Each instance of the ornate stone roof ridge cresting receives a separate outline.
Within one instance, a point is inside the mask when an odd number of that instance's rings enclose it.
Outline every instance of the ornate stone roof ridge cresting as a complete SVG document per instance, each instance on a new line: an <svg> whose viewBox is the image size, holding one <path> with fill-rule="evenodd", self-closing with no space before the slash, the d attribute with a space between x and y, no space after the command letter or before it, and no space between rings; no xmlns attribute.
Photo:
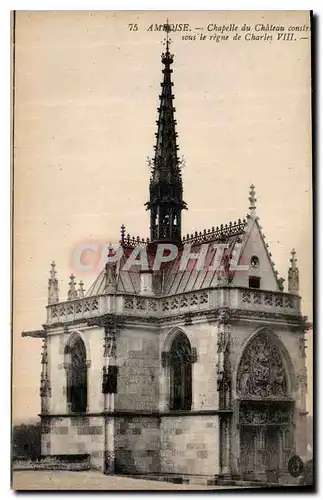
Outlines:
<svg viewBox="0 0 323 500"><path fill-rule="evenodd" d="M243 234L246 228L247 223L246 219L238 219L238 221L231 222L231 221L227 224L218 226L207 230L205 228L202 233L201 230L198 234L197 230L194 234L188 234L182 238L182 243L191 243L196 244L220 239L238 235Z"/></svg>
<svg viewBox="0 0 323 500"><path fill-rule="evenodd" d="M138 236L132 236L128 233L125 232L126 228L125 228L124 224L122 224L120 234L120 239L119 243L123 246L126 247L133 248L139 245L143 245L147 246L150 242L149 238L141 238Z"/></svg>

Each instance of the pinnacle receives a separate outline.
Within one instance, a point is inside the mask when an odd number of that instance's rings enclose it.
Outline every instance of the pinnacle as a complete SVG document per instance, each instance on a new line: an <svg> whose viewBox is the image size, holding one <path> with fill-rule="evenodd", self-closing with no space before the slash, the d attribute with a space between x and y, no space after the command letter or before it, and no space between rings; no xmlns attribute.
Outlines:
<svg viewBox="0 0 323 500"><path fill-rule="evenodd" d="M257 199L256 196L255 187L252 183L250 187L249 197L249 199L248 197L250 203L249 208L251 217L256 215L256 203Z"/></svg>

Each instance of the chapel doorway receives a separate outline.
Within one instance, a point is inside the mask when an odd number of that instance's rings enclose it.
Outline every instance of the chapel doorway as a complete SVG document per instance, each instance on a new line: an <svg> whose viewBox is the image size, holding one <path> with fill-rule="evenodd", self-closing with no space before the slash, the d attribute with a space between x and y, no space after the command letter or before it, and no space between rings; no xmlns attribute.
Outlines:
<svg viewBox="0 0 323 500"><path fill-rule="evenodd" d="M268 402L264 403L251 401L245 401L240 403L239 419L240 437L240 469L241 475L244 480L259 480L263 481L276 482L279 476L286 468L286 460L292 451L293 446L291 438L288 443L285 436L292 436L292 428L293 404L290 402Z"/></svg>
<svg viewBox="0 0 323 500"><path fill-rule="evenodd" d="M244 480L263 480L267 478L268 474L275 476L283 469L282 456L282 448L281 435L279 427L254 427L242 426L240 434L240 454L241 472Z"/></svg>
<svg viewBox="0 0 323 500"><path fill-rule="evenodd" d="M240 455L239 459L241 476L248 480L257 479L269 482L276 482L280 473L286 468L286 463L294 447L294 402L291 396L291 365L288 354L278 338L269 330L264 328L250 340L243 352L238 368L237 377L237 397L239 404L238 424L240 441Z"/></svg>

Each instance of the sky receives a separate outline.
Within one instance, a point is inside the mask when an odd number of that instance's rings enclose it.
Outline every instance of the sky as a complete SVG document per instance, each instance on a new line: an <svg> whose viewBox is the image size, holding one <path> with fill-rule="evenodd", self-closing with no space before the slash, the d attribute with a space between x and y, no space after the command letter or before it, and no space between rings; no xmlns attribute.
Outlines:
<svg viewBox="0 0 323 500"><path fill-rule="evenodd" d="M56 260L61 299L66 299L73 253L78 244L96 241L118 242L122 222L130 234L149 237L149 221L144 205L148 198L149 169L146 158L152 156L155 139L158 99L162 79L160 55L163 49L161 32L147 29L152 25L164 23L167 16L172 24L188 24L191 31L171 33L174 56L173 73L179 152L186 159L183 173L184 197L189 209L183 215L183 233L198 231L245 217L248 210L249 185L256 185L257 212L279 274L287 279L291 248L296 248L300 272L300 291L303 313L312 319L312 233L310 40L307 32L298 32L292 41L246 40L242 31L240 40L209 39L216 33L213 26L255 24L299 27L308 25L308 12L157 12L107 12L93 11L27 12L19 11L16 18L14 141L14 217L13 418L20 421L36 417L40 410L39 389L41 340L21 337L21 331L37 329L45 322L50 261ZM89 288L97 274L77 276ZM269 36L269 31L252 32L256 35ZM311 370L311 334L308 351ZM310 396L307 409L313 409Z"/></svg>

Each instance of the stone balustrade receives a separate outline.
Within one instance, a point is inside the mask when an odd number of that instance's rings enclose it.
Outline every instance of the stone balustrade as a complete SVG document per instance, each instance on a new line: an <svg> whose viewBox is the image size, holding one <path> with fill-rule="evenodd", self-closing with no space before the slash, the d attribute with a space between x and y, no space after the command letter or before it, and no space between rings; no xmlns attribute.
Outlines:
<svg viewBox="0 0 323 500"><path fill-rule="evenodd" d="M49 324L71 321L84 318L86 319L104 314L106 312L106 300L104 295L100 295L93 297L85 297L58 303L47 306L47 321Z"/></svg>
<svg viewBox="0 0 323 500"><path fill-rule="evenodd" d="M93 297L86 297L47 306L48 315L47 324L51 324L69 322L80 319L86 319L113 312L119 315L147 317L156 317L169 316L200 311L208 311L222 307L229 307L234 309L271 312L289 315L300 315L300 297L288 293L267 291L235 287L219 287L199 290L171 296L146 296L131 294L106 294Z"/></svg>

